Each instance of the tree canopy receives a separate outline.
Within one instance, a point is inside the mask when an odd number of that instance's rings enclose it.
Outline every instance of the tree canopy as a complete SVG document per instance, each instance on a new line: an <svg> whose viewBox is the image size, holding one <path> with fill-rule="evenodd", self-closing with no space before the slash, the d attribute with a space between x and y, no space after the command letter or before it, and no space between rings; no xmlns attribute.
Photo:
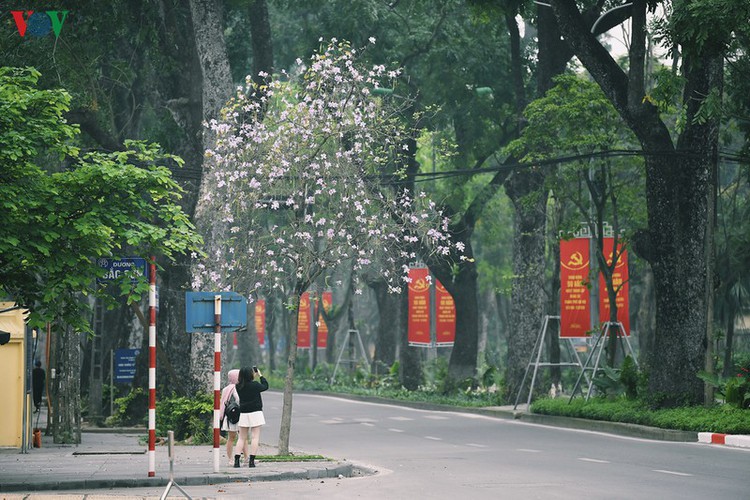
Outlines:
<svg viewBox="0 0 750 500"><path fill-rule="evenodd" d="M145 257L156 254L172 259L175 255L198 250L201 241L188 217L179 207L180 190L164 163L182 161L177 157L162 153L157 145L137 142L127 142L127 150L114 153L84 152L77 146L78 127L68 124L63 115L69 108L70 96L65 90L45 90L37 87L39 74L35 69L0 68L0 200L3 222L0 226L0 292L30 310L33 325L59 318L78 328L87 328L88 323L83 314L85 305L80 296L99 293L95 280L104 273L95 260L101 257L123 257L122 252ZM131 301L139 296L135 288Z"/></svg>

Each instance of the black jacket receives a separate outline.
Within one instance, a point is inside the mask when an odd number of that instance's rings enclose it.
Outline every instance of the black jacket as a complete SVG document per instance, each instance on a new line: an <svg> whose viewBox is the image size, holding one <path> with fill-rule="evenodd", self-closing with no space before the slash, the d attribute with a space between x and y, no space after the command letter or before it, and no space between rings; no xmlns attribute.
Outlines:
<svg viewBox="0 0 750 500"><path fill-rule="evenodd" d="M243 386L237 385L236 387L240 400L240 409L241 413L249 413L262 410L262 401L260 393L268 389L268 383L265 377L261 376L260 381L254 380L244 384Z"/></svg>

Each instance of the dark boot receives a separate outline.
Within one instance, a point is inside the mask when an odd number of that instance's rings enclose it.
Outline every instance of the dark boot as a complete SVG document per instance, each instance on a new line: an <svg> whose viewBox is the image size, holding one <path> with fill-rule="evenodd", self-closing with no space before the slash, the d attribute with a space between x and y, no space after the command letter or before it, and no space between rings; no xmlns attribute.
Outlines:
<svg viewBox="0 0 750 500"><path fill-rule="evenodd" d="M250 455L249 460L248 466L251 468L252 468L256 467L255 462L255 455Z"/></svg>
<svg viewBox="0 0 750 500"><path fill-rule="evenodd" d="M234 468L240 468L240 461L241 455L234 455Z"/></svg>

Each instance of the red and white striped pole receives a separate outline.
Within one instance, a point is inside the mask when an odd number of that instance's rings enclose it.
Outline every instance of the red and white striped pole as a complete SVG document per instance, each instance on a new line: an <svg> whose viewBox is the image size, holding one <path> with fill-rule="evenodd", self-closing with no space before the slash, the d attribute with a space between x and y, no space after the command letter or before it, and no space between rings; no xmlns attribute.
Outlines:
<svg viewBox="0 0 750 500"><path fill-rule="evenodd" d="M213 417L214 425L214 446L213 450L214 472L220 472L220 430L219 426L220 404L221 346L221 295L217 294L214 297L214 399L214 413Z"/></svg>
<svg viewBox="0 0 750 500"><path fill-rule="evenodd" d="M148 477L155 477L155 425L156 417L155 412L156 390L156 270L155 257L152 255L150 265L149 288L149 379L148 440L148 460L149 464Z"/></svg>

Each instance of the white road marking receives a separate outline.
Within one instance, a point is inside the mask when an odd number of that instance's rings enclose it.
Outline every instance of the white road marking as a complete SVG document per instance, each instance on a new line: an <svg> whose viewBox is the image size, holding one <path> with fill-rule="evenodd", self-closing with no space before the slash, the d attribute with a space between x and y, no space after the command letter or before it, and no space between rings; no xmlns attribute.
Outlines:
<svg viewBox="0 0 750 500"><path fill-rule="evenodd" d="M389 419L399 421L411 421L415 419L408 417L398 416L396 417L388 417Z"/></svg>
<svg viewBox="0 0 750 500"><path fill-rule="evenodd" d="M604 460L595 459L582 457L579 457L578 460L585 461L585 462L598 463L607 464L611 463L611 462Z"/></svg>
<svg viewBox="0 0 750 500"><path fill-rule="evenodd" d="M400 429L391 428L387 429L392 432L396 432L399 433L405 432L404 431Z"/></svg>
<svg viewBox="0 0 750 500"><path fill-rule="evenodd" d="M517 449L516 451L522 452L535 453L540 453L541 451L542 450L530 449Z"/></svg>
<svg viewBox="0 0 750 500"><path fill-rule="evenodd" d="M475 447L480 448L485 448L489 447L487 445L472 443L467 443L467 446Z"/></svg>
<svg viewBox="0 0 750 500"><path fill-rule="evenodd" d="M438 415L426 415L423 417L427 419L438 420L449 420L449 417Z"/></svg>
<svg viewBox="0 0 750 500"><path fill-rule="evenodd" d="M430 436L424 436L426 440L427 439L437 441L442 441L442 438Z"/></svg>
<svg viewBox="0 0 750 500"><path fill-rule="evenodd" d="M374 427L376 426L372 423L368 422L361 422L361 425L365 426Z"/></svg>
<svg viewBox="0 0 750 500"><path fill-rule="evenodd" d="M660 470L653 470L653 472L680 476L689 477L693 476L693 474L677 472L676 471Z"/></svg>

